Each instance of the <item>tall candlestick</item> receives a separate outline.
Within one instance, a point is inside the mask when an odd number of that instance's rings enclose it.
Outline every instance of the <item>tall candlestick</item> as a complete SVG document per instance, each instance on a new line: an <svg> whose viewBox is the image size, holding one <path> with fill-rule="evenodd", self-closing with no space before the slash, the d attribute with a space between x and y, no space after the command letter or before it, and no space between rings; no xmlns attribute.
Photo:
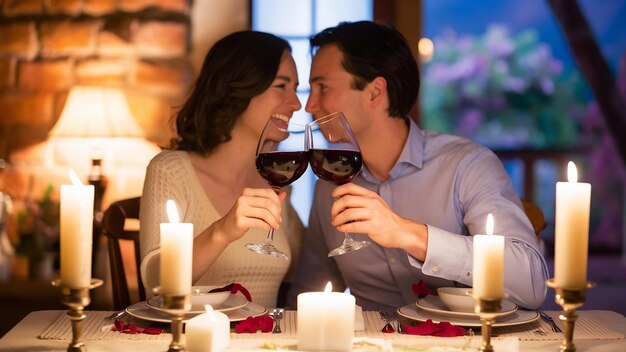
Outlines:
<svg viewBox="0 0 626 352"><path fill-rule="evenodd" d="M555 236L555 271L554 280L557 287L568 289L584 289L587 284L588 233L589 225L591 188L590 183L579 183L575 164L571 160L568 164L568 182L557 182L556 189Z"/></svg>
<svg viewBox="0 0 626 352"><path fill-rule="evenodd" d="M474 297L489 300L495 300L503 298L504 294L503 289L503 276L504 236L493 235L494 223L492 214L488 214L486 227L487 235L475 235L473 238L473 293Z"/></svg>
<svg viewBox="0 0 626 352"><path fill-rule="evenodd" d="M332 286L329 281L324 292L308 292L299 294L297 298L297 324L298 350L315 351L348 351L352 349L352 340L354 336L355 314L355 297L349 294L337 292L332 292Z"/></svg>
<svg viewBox="0 0 626 352"><path fill-rule="evenodd" d="M94 191L94 187L90 185L83 185L72 170L70 176L73 181L73 185L61 185L60 216L60 277L62 286L73 289L86 288L90 286L92 261L93 223Z"/></svg>
<svg viewBox="0 0 626 352"><path fill-rule="evenodd" d="M173 200L168 200L166 204L169 219L170 223L160 223L160 229L161 239L160 244L161 248L160 257L160 284L161 294L180 295L188 294L191 292L192 280L193 227L192 223L179 223L179 218L176 206Z"/></svg>

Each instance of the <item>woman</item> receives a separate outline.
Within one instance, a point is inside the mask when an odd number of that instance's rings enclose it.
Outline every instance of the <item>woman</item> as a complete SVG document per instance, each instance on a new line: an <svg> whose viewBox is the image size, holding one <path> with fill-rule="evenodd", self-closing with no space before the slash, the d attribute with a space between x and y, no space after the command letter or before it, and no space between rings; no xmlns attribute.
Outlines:
<svg viewBox="0 0 626 352"><path fill-rule="evenodd" d="M172 140L172 150L163 151L150 162L146 175L141 204L141 275L148 295L159 283L159 224L167 221L165 204L168 199L175 199L181 215L181 222L193 222L194 230L192 281L194 285L219 285L235 282L240 283L250 291L253 301L267 307L275 307L279 287L298 254L302 225L284 192L277 195L260 176L255 167L255 150L263 128L269 117L287 121L301 106L296 94L298 82L296 69L289 44L283 39L262 32L244 31L229 35L218 41L207 54L199 76L190 96L176 116L178 138ZM258 243L263 242L270 227L276 228L275 245L287 254L291 260L285 261L252 252L243 246L250 242Z"/></svg>

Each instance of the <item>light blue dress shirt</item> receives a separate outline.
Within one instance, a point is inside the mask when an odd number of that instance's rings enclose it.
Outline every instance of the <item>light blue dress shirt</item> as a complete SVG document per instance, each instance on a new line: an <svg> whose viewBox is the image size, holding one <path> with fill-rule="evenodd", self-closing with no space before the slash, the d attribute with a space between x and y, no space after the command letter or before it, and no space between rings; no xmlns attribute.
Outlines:
<svg viewBox="0 0 626 352"><path fill-rule="evenodd" d="M418 261L401 249L385 248L375 243L364 249L332 258L327 257L328 252L342 243L344 237L331 223L330 209L334 200L331 196L334 185L319 179L316 185L308 229L303 239L302 252L288 298L288 306L295 307L297 293L309 291L322 291L328 280L333 282L334 292L348 287L364 310L394 310L398 307L415 302L417 298L411 286L423 279L433 291L436 287L451 286L472 286L472 273L473 235L486 233L487 214L492 213L494 217L494 234L505 236L504 271L504 287L509 300L523 307L535 309L541 306L546 294L547 267L529 220L524 212L520 201L500 160L492 151L469 140L460 137L423 131L414 122L410 121L409 135L402 151L387 180L382 182L373 177L365 166L360 175L352 182L378 193L397 215L428 225L428 244L425 262ZM367 235L351 234L355 239L368 240Z"/></svg>

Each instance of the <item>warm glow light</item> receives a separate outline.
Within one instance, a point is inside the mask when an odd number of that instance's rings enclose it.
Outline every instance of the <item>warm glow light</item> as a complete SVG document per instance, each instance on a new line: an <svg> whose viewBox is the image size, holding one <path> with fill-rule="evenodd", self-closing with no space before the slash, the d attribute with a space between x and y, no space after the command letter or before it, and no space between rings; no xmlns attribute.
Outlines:
<svg viewBox="0 0 626 352"><path fill-rule="evenodd" d="M169 199L166 203L166 208L168 216L169 222L172 223L179 223L180 221L179 214L177 209L176 204L173 199Z"/></svg>
<svg viewBox="0 0 626 352"><path fill-rule="evenodd" d="M329 281L326 286L324 290L324 292L329 293L327 292L332 292L332 283Z"/></svg>
<svg viewBox="0 0 626 352"><path fill-rule="evenodd" d="M84 184L82 183L74 170L70 170L69 174L73 185L79 186Z"/></svg>
<svg viewBox="0 0 626 352"><path fill-rule="evenodd" d="M431 60L434 53L434 43L429 38L425 37L422 37L418 42L418 52L422 62L427 63Z"/></svg>
<svg viewBox="0 0 626 352"><path fill-rule="evenodd" d="M568 174L568 182L576 183L578 181L577 170L576 166L575 165L572 161L569 161L568 164L567 172Z"/></svg>
<svg viewBox="0 0 626 352"><path fill-rule="evenodd" d="M494 219L492 214L490 212L488 215L486 226L486 234L488 235L492 235L494 230Z"/></svg>
<svg viewBox="0 0 626 352"><path fill-rule="evenodd" d="M50 133L51 137L90 138L133 137L144 137L144 133L135 120L130 110L124 93L119 89L107 87L75 86L70 90L63 110L59 119Z"/></svg>

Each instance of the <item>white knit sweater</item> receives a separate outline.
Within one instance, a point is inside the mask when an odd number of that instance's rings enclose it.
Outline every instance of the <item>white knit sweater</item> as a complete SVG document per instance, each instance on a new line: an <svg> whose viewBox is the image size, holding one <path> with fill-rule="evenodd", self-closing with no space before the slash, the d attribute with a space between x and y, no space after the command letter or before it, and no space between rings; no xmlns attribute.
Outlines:
<svg viewBox="0 0 626 352"><path fill-rule="evenodd" d="M165 203L167 199L174 199L178 205L182 222L192 223L194 227L194 237L220 218L199 182L187 153L183 151L163 151L151 160L148 166L142 195L140 213L140 231L141 275L148 296L152 295L152 289L159 285L159 251L160 233L159 224L167 221ZM238 240L228 245L211 267L192 285L220 285L235 282L240 283L250 291L253 301L266 307L275 307L279 285L285 278L291 264L296 262L299 251L303 227L297 214L291 205L288 195L282 206L282 224L274 233L274 245L290 257L290 261L284 261L271 256L254 253L243 247L247 242L261 243L266 239L267 231L258 229L251 229Z"/></svg>

